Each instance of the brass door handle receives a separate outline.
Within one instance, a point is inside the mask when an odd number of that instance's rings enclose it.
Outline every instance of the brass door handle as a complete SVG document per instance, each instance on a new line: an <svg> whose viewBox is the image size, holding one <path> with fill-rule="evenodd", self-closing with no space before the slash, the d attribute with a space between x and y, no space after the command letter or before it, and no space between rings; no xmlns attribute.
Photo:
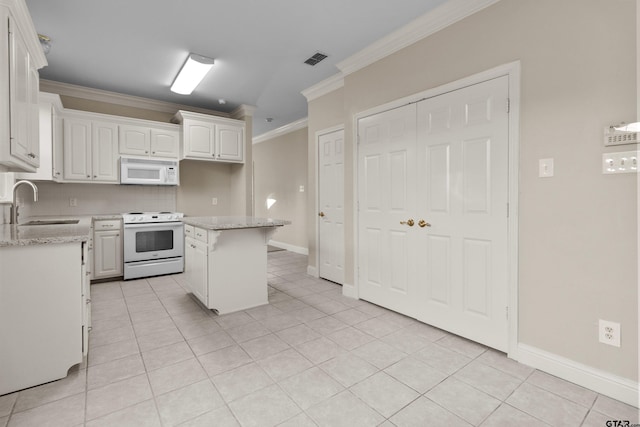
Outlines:
<svg viewBox="0 0 640 427"><path fill-rule="evenodd" d="M406 221L400 221L400 224L405 225L405 224L411 227L414 225L414 220L412 219L410 219Z"/></svg>
<svg viewBox="0 0 640 427"><path fill-rule="evenodd" d="M320 212L318 215L321 217L324 217L325 216L324 212Z"/></svg>
<svg viewBox="0 0 640 427"><path fill-rule="evenodd" d="M431 224L421 219L418 223L418 225L422 228L427 227L431 227Z"/></svg>

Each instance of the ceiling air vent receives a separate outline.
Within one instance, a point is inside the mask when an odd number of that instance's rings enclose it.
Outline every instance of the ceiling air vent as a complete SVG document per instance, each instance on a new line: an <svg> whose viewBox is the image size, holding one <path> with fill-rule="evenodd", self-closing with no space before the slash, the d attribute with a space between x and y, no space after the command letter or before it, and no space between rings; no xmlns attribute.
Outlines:
<svg viewBox="0 0 640 427"><path fill-rule="evenodd" d="M314 66L329 56L322 53L318 52L303 62L306 64L311 65L309 66Z"/></svg>

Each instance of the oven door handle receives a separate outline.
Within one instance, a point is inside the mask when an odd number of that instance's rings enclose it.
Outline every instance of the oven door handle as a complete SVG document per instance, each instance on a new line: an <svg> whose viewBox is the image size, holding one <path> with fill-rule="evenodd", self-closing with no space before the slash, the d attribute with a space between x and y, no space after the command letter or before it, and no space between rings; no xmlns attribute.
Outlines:
<svg viewBox="0 0 640 427"><path fill-rule="evenodd" d="M183 226L183 222L162 222L158 223L154 223L132 224L124 224L124 228L126 229L143 228L161 227L172 228L178 228Z"/></svg>

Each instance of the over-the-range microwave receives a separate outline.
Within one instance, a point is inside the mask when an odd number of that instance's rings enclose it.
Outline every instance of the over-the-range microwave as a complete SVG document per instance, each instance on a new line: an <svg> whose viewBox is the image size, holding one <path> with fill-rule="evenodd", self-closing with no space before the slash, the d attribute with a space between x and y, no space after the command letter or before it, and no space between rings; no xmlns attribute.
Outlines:
<svg viewBox="0 0 640 427"><path fill-rule="evenodd" d="M179 169L178 162L174 160L159 160L143 159L128 157L121 157L120 162L121 184L156 185L179 185Z"/></svg>

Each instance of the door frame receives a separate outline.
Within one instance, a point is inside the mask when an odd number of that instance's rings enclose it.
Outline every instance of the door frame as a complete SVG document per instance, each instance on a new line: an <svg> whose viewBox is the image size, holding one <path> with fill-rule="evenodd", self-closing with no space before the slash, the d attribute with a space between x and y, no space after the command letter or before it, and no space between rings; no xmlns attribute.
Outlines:
<svg viewBox="0 0 640 427"><path fill-rule="evenodd" d="M320 205L320 169L319 140L321 136L342 130L343 132L345 129L344 123L327 128L325 128L315 132L314 137L314 148L316 156L315 175L315 203L316 211L314 214L316 249L315 254L315 272L308 268L308 274L318 278L320 277L320 247L319 243L320 237L319 238L320 230L320 221L318 218L317 212ZM344 160L344 153L343 155L343 162Z"/></svg>
<svg viewBox="0 0 640 427"><path fill-rule="evenodd" d="M509 107L508 126L508 195L507 280L507 298L508 352L508 357L518 360L518 273L519 267L518 262L519 184L519 153L520 91L521 67L520 61L514 61L434 88L389 102L358 113L353 116L352 130L353 152L353 180L354 184L353 217L354 231L353 235L354 255L354 288L349 290L349 295L359 299L359 253L358 170L358 121L362 118L405 105L441 95L489 80L504 76L508 76Z"/></svg>

